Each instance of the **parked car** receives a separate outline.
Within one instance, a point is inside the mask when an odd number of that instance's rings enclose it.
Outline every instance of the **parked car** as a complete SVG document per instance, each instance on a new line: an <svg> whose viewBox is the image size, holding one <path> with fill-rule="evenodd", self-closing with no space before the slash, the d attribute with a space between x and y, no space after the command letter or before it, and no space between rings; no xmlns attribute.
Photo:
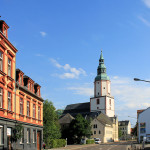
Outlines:
<svg viewBox="0 0 150 150"><path fill-rule="evenodd" d="M82 138L80 143L82 144L86 144L86 139Z"/></svg>
<svg viewBox="0 0 150 150"><path fill-rule="evenodd" d="M146 143L150 143L150 137L146 137Z"/></svg>
<svg viewBox="0 0 150 150"><path fill-rule="evenodd" d="M95 144L100 144L101 142L100 138L94 138L95 142Z"/></svg>

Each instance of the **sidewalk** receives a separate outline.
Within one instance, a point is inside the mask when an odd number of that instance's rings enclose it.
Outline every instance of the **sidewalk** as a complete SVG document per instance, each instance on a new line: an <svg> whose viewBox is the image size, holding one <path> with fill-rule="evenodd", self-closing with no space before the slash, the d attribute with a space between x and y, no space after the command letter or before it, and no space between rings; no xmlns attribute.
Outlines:
<svg viewBox="0 0 150 150"><path fill-rule="evenodd" d="M67 147L56 148L50 149L45 149L48 150L74 150L85 147L91 147L96 145L94 144L88 144L84 145L67 145Z"/></svg>

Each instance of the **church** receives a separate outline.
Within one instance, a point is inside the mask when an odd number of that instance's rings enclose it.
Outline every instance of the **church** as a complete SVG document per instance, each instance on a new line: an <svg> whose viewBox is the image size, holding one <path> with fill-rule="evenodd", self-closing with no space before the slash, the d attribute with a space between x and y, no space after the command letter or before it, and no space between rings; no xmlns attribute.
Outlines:
<svg viewBox="0 0 150 150"><path fill-rule="evenodd" d="M105 67L102 51L101 52L101 53L97 70L97 75L94 80L94 96L90 98L90 102L67 105L64 111L62 116L59 120L61 127L63 128L67 127L76 116L79 112L85 119L88 118L92 118L91 124L92 128L92 133L91 137L94 138L100 138L103 143L115 141L118 141L118 119L115 115L114 98L115 97L111 96L111 82L106 72L106 65Z"/></svg>

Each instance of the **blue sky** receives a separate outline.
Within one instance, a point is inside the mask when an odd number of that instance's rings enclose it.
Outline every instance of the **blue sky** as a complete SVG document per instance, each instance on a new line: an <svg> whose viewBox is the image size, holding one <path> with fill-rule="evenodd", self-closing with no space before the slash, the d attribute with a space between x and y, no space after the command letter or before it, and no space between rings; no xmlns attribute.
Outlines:
<svg viewBox="0 0 150 150"><path fill-rule="evenodd" d="M107 68L107 73L110 77L112 84L111 88L112 94L115 98L115 102L116 114L120 120L130 119L134 126L136 120L128 117L129 116L136 117L136 110L146 108L150 105L150 85L146 83L132 81L134 77L138 77L142 79L150 79L150 23L150 0L100 0L46 0L42 1L38 0L28 0L24 1L14 0L1 0L1 4L0 14L2 19L10 26L8 34L9 40L15 45L18 50L17 57L17 68L19 68L27 75L42 86L41 90L43 98L51 100L54 104L56 108L64 108L68 104L83 102L87 102L93 94L93 82L96 75L96 72L101 49L103 49L103 54Z"/></svg>

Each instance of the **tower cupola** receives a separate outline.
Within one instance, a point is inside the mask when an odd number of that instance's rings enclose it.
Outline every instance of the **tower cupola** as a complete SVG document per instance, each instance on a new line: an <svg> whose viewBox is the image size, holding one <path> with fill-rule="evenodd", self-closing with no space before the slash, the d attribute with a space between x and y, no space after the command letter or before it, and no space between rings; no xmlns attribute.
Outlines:
<svg viewBox="0 0 150 150"><path fill-rule="evenodd" d="M109 78L106 73L106 67L104 63L104 60L103 55L101 50L101 53L99 61L99 65L97 69L97 76L95 77L95 81L104 80L109 80Z"/></svg>

